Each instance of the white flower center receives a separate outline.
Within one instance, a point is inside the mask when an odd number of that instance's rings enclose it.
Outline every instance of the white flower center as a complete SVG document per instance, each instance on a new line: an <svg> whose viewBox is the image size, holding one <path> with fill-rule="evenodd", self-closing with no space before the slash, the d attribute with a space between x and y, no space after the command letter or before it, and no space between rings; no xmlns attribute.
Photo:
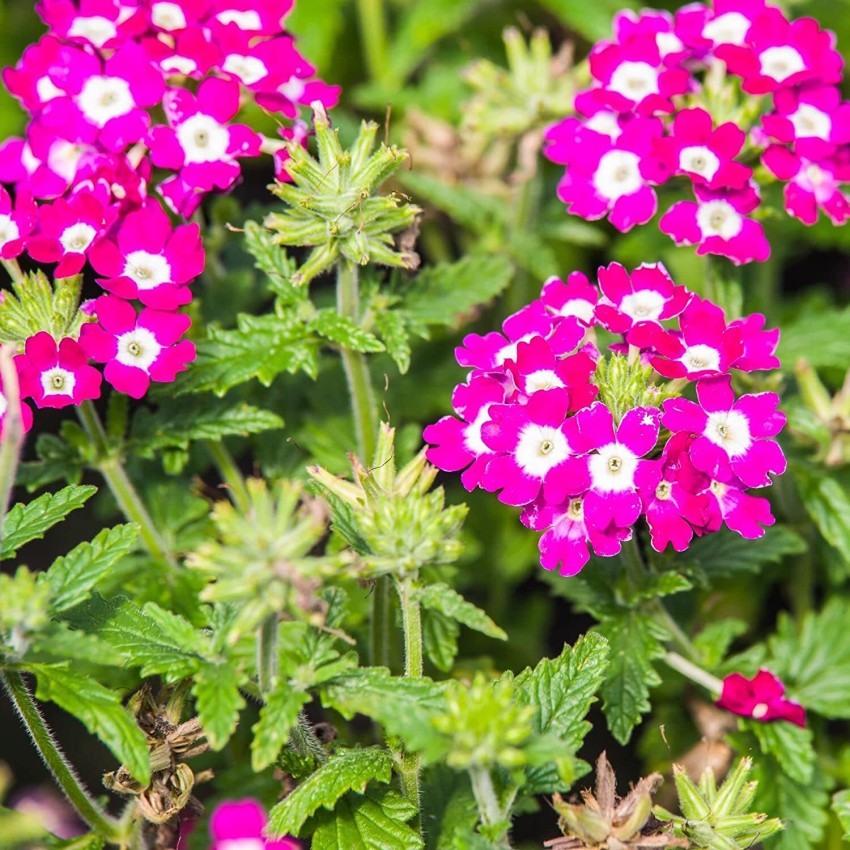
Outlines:
<svg viewBox="0 0 850 850"><path fill-rule="evenodd" d="M94 47L101 48L108 41L116 36L117 32L115 24L107 18L100 16L93 16L89 17L76 17L68 31L68 36L83 38L89 41Z"/></svg>
<svg viewBox="0 0 850 850"><path fill-rule="evenodd" d="M658 70L648 63L639 61L624 61L613 72L606 88L634 101L638 102L650 95L659 93L658 78Z"/></svg>
<svg viewBox="0 0 850 850"><path fill-rule="evenodd" d="M198 163L228 160L227 151L230 139L228 130L209 115L198 113L189 118L177 127L176 132L180 144L184 151L186 163Z"/></svg>
<svg viewBox="0 0 850 850"><path fill-rule="evenodd" d="M483 425L490 420L489 410L492 404L488 404L483 406L473 421L467 427L464 431L464 447L477 457L486 454L491 454L493 450L484 443L481 437L481 430Z"/></svg>
<svg viewBox="0 0 850 850"><path fill-rule="evenodd" d="M619 137L622 131L620 127L617 113L606 111L599 111L592 116L585 122L585 126L598 133L608 136L613 140Z"/></svg>
<svg viewBox="0 0 850 850"><path fill-rule="evenodd" d="M59 238L60 243L66 253L84 253L91 244L97 233L96 229L90 224L83 222L79 222L66 228L62 233Z"/></svg>
<svg viewBox="0 0 850 850"><path fill-rule="evenodd" d="M718 500L722 500L725 496L729 487L722 482L716 480L712 480L709 486L710 491L716 496Z"/></svg>
<svg viewBox="0 0 850 850"><path fill-rule="evenodd" d="M717 45L726 44L743 45L751 24L751 20L738 12L730 12L716 17L703 28L702 35Z"/></svg>
<svg viewBox="0 0 850 850"><path fill-rule="evenodd" d="M56 86L50 78L45 75L37 80L36 85L36 92L41 102L45 103L55 98L64 94L62 90Z"/></svg>
<svg viewBox="0 0 850 850"><path fill-rule="evenodd" d="M591 302L584 299L571 299L564 303L557 312L557 315L565 317L575 317L588 324L593 320L594 314L594 306Z"/></svg>
<svg viewBox="0 0 850 850"><path fill-rule="evenodd" d="M0 419L4 416L8 408L8 402L4 394L0 391Z"/></svg>
<svg viewBox="0 0 850 850"><path fill-rule="evenodd" d="M41 375L41 383L44 396L64 395L72 396L73 394L76 382L76 376L70 371L57 366L43 372Z"/></svg>
<svg viewBox="0 0 850 850"><path fill-rule="evenodd" d="M30 146L29 143L25 143L22 148L21 155L21 163L28 175L30 175L43 163L40 159L34 155Z"/></svg>
<svg viewBox="0 0 850 850"><path fill-rule="evenodd" d="M140 290L149 290L166 283L170 283L172 279L172 272L169 262L160 254L153 254L143 250L137 250L127 254L123 275L131 279Z"/></svg>
<svg viewBox="0 0 850 850"><path fill-rule="evenodd" d="M767 704L763 703L759 703L753 707L752 712L752 717L757 720L763 718L768 712L769 708Z"/></svg>
<svg viewBox="0 0 850 850"><path fill-rule="evenodd" d="M788 117L794 128L797 138L813 137L828 140L831 132L832 124L830 116L826 113L809 104L801 103L795 112L790 114Z"/></svg>
<svg viewBox="0 0 850 850"><path fill-rule="evenodd" d="M537 391L564 387L563 383L557 374L552 370L542 369L529 374L525 379L525 385L526 393L530 395Z"/></svg>
<svg viewBox="0 0 850 850"><path fill-rule="evenodd" d="M761 73L777 82L783 82L791 76L805 69L805 63L801 55L795 48L786 45L770 47L763 51L759 56Z"/></svg>
<svg viewBox="0 0 850 850"><path fill-rule="evenodd" d="M289 100L294 102L299 100L305 92L306 87L303 80L295 76L291 76L287 82L278 87L278 92Z"/></svg>
<svg viewBox="0 0 850 850"><path fill-rule="evenodd" d="M198 67L195 61L187 57L176 55L165 58L160 64L160 67L166 75L177 74L186 76L195 72Z"/></svg>
<svg viewBox="0 0 850 850"><path fill-rule="evenodd" d="M543 479L550 470L565 460L570 454L570 449L565 436L559 429L551 426L543 426L531 423L525 426L521 432L515 454L515 458L518 465L526 474L532 477Z"/></svg>
<svg viewBox="0 0 850 850"><path fill-rule="evenodd" d="M79 161L82 156L82 148L72 143L64 140L57 140L50 146L47 158L48 167L66 181L71 182L76 174Z"/></svg>
<svg viewBox="0 0 850 850"><path fill-rule="evenodd" d="M730 240L739 234L743 227L743 219L728 201L714 200L701 204L697 212L697 223L701 231L703 238L718 236L725 240Z"/></svg>
<svg viewBox="0 0 850 850"><path fill-rule="evenodd" d="M117 353L115 358L121 365L136 367L147 372L151 366L155 362L163 348L151 331L145 328L138 327L117 337Z"/></svg>
<svg viewBox="0 0 850 850"><path fill-rule="evenodd" d="M20 234L20 230L9 214L0 214L0 249L12 241L19 238Z"/></svg>
<svg viewBox="0 0 850 850"><path fill-rule="evenodd" d="M705 437L725 451L730 458L737 457L747 453L753 441L751 435L748 421L742 413L734 411L717 411L709 413L704 433Z"/></svg>
<svg viewBox="0 0 850 850"><path fill-rule="evenodd" d="M516 360L518 345L522 342L528 341L537 335L534 333L529 333L514 342L509 343L497 352L494 359L496 365L502 365L507 359Z"/></svg>
<svg viewBox="0 0 850 850"><path fill-rule="evenodd" d="M720 165L718 157L708 148L704 146L690 146L682 149L679 154L679 166L681 170L699 175L709 181L716 175Z"/></svg>
<svg viewBox="0 0 850 850"><path fill-rule="evenodd" d="M594 489L604 492L621 492L634 489L634 474L636 470L638 461L635 455L624 446L617 443L611 443L600 448L597 454L589 457L589 467Z"/></svg>
<svg viewBox="0 0 850 850"><path fill-rule="evenodd" d="M583 500L579 497L574 499L570 500L567 510L567 515L569 519L575 522L579 522L583 521Z"/></svg>
<svg viewBox="0 0 850 850"><path fill-rule="evenodd" d="M675 52L683 50L684 46L681 40L673 32L661 32L656 34L656 42L660 55L663 57Z"/></svg>
<svg viewBox="0 0 850 850"><path fill-rule="evenodd" d="M215 18L221 23L225 25L232 23L236 23L240 29L247 30L262 30L262 21L258 13L253 10L226 10L219 13Z"/></svg>
<svg viewBox="0 0 850 850"><path fill-rule="evenodd" d="M639 158L637 154L627 151L613 150L604 154L601 158L592 179L593 186L599 195L613 202L621 197L636 193L644 184L639 168Z"/></svg>
<svg viewBox="0 0 850 850"><path fill-rule="evenodd" d="M262 838L258 837L243 838L220 840L215 843L216 850L265 850L266 844Z"/></svg>
<svg viewBox="0 0 850 850"><path fill-rule="evenodd" d="M668 481L661 481L658 485L655 492L655 499L662 501L666 501L670 499L672 495L672 484Z"/></svg>
<svg viewBox="0 0 850 850"><path fill-rule="evenodd" d="M158 2L153 4L151 11L151 20L154 26L160 29L168 31L183 29L187 27L187 21L183 9L179 4L170 2Z"/></svg>
<svg viewBox="0 0 850 850"><path fill-rule="evenodd" d="M719 371L720 363L720 354L716 349L704 344L697 344L692 346L688 346L679 361L688 368L689 372L695 372L708 370L715 371Z"/></svg>
<svg viewBox="0 0 850 850"><path fill-rule="evenodd" d="M109 120L127 114L136 107L128 82L122 78L97 75L89 78L85 83L78 97L78 104L87 119L99 127L103 127Z"/></svg>
<svg viewBox="0 0 850 850"><path fill-rule="evenodd" d="M267 76L268 70L266 66L262 61L255 57L236 54L230 54L226 58L222 66L223 70L239 78L244 85L252 85Z"/></svg>
<svg viewBox="0 0 850 850"><path fill-rule="evenodd" d="M648 321L657 322L664 308L666 300L660 292L650 289L642 289L624 296L618 308L622 312L629 316L634 321Z"/></svg>

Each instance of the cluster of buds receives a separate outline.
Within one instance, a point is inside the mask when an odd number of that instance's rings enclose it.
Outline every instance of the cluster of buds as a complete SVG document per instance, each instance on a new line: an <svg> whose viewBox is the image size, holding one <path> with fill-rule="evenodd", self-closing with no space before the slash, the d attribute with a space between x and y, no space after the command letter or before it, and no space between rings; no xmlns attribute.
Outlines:
<svg viewBox="0 0 850 850"><path fill-rule="evenodd" d="M747 538L758 538L774 520L768 501L746 491L771 484L770 474L783 473L787 462L774 438L786 423L776 394L767 392L735 396L731 373L776 369L779 330L764 330L765 317L757 313L728 323L722 308L675 284L661 264L643 265L630 274L621 265L600 268L598 288L579 272L546 281L539 298L505 320L502 333L468 334L456 352L458 363L471 369L467 380L454 389L453 406L458 418L447 416L424 429L428 459L441 470L460 471L463 486L499 493L500 502L524 508L520 519L528 528L543 532L539 545L542 567L573 576L589 561L589 543L598 556L614 556L629 539L640 516L646 517L653 548L660 552L669 544L683 552L694 536L717 531L723 524ZM603 358L597 345L596 328L620 336ZM696 402L681 396L692 382L696 385Z"/></svg>
<svg viewBox="0 0 850 850"><path fill-rule="evenodd" d="M724 255L737 264L766 260L771 252L761 224L751 216L761 203L760 184L783 181L785 211L806 224L815 224L820 209L837 225L850 218L850 204L840 185L850 180L850 104L841 100L842 60L835 48L834 34L821 30L815 19L788 20L780 9L759 0L716 0L712 7L692 2L673 15L663 11L621 12L614 19L614 39L595 44L588 59L594 86L575 97L576 114L549 129L546 156L567 167L558 192L570 212L589 220L606 216L621 232L649 221L659 208L655 188L679 176L691 184L695 200L676 201L661 217L659 227L678 243L697 246L697 253Z"/></svg>
<svg viewBox="0 0 850 850"><path fill-rule="evenodd" d="M99 397L103 377L118 390L139 399L153 381L169 382L196 356L193 344L181 340L191 321L179 311L192 300L190 284L204 269L204 254L198 224L174 224L151 190L179 217L192 216L207 193L231 188L241 175L240 159L274 151L280 172L288 154L284 140L266 139L233 119L251 101L294 122L281 131L284 137L305 140L307 127L299 118L299 106L316 100L333 106L339 91L314 78L314 70L297 51L282 22L292 3L275 0L247 3L237 0L134 0L44 0L36 6L49 31L3 74L6 85L31 115L24 136L0 144L0 182L13 185L12 194L0 187L0 257L19 279L16 292L26 313L30 291L14 268L23 254L40 264L56 264L57 291L90 264L105 295L83 305L83 320L66 336L41 326L34 310L26 334L3 340L23 350L17 361L21 394L40 407L63 407ZM103 374L89 362L104 364Z"/></svg>

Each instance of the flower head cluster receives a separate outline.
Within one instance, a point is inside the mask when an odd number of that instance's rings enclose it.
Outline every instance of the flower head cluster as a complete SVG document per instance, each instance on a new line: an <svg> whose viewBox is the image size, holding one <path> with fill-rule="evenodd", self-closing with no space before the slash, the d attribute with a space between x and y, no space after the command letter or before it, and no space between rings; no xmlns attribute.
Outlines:
<svg viewBox="0 0 850 850"><path fill-rule="evenodd" d="M570 576L580 571L589 558L588 543L599 556L615 556L644 516L654 549L686 549L693 536L715 531L724 525L748 538L760 537L773 520L768 501L746 491L771 484L770 475L785 471L785 458L774 438L786 422L774 393L734 394L731 374L777 368L778 330L764 330L764 317L757 314L729 322L720 307L675 284L661 264L643 265L631 273L616 263L599 270L597 288L580 272L546 282L539 298L504 321L501 333L469 334L455 353L460 364L471 369L466 381L454 389L454 416L447 416L424 429L428 460L442 470L460 471L464 487L498 493L499 501L522 508L522 523L541 534L541 565ZM620 336L605 358L596 345L596 328Z"/></svg>
<svg viewBox="0 0 850 850"><path fill-rule="evenodd" d="M251 100L295 122L283 135L305 137L298 109L312 100L334 105L339 91L315 78L315 70L300 54L281 23L293 4L274 0L247 3L242 0L42 0L36 6L49 31L26 50L17 65L4 71L4 82L31 116L24 136L0 144L0 182L13 186L10 192L0 187L0 258L11 261L25 254L40 264L56 264L57 292L63 280L81 273L89 263L106 294L82 306L86 321L63 334L42 326L9 340L22 350L17 360L22 395L41 407L63 407L99 396L102 376L89 362L104 363L103 377L118 390L139 398L153 382L170 382L195 356L193 344L182 340L191 320L178 312L192 300L190 284L204 269L204 254L198 225L178 222L192 214L209 191L230 189L241 175L239 160L284 147L281 140L267 140L235 119L241 107ZM177 224L153 195L153 187L178 220ZM23 305L28 297L25 284L15 290Z"/></svg>
<svg viewBox="0 0 850 850"><path fill-rule="evenodd" d="M770 251L762 226L753 216L762 202L758 180L784 182L785 211L807 224L815 224L820 209L837 225L850 218L850 204L840 185L850 181L850 104L841 97L842 60L835 48L835 37L809 18L788 21L781 10L760 0L715 0L714 5L688 4L673 15L660 10L624 11L615 16L613 39L596 43L588 57L594 85L575 97L576 114L548 129L546 156L567 168L558 190L570 213L589 219L607 217L621 232L649 221L659 209L657 187L674 180L689 186L694 199L674 202L660 218L660 228L679 244L697 245L697 253L724 255L737 264L766 260ZM765 168L754 172L759 160Z"/></svg>

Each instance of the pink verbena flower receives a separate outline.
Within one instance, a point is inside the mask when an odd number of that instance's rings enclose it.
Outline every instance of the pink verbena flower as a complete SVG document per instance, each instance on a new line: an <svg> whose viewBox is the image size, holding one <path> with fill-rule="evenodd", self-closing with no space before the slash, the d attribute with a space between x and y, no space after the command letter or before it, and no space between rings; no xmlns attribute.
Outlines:
<svg viewBox="0 0 850 850"><path fill-rule="evenodd" d="M785 720L798 726L805 727L806 717L805 708L798 703L784 698L785 686L776 676L763 667L753 678L749 679L738 673L734 673L724 678L721 695L715 702L719 707L738 715L760 721Z"/></svg>
<svg viewBox="0 0 850 850"><path fill-rule="evenodd" d="M776 436L785 424L786 416L776 409L780 399L774 392L744 395L736 399L731 387L731 377L725 376L697 382L698 404L683 398L665 399L662 424L673 433L684 432L697 436L688 454L695 467L715 478L725 476L730 472L749 488L770 485L769 473L781 474L786 468L785 458L779 444L770 438Z"/></svg>
<svg viewBox="0 0 850 850"><path fill-rule="evenodd" d="M700 474L692 464L688 469L683 469L682 479L688 487L698 480L703 481L703 488L700 492L705 496L704 510L701 517L688 515L688 519L703 532L715 532L723 525L747 539L758 539L764 535L766 527L772 526L775 522L769 501L765 498L754 496L746 492L745 487L731 471L718 471L713 478Z"/></svg>
<svg viewBox="0 0 850 850"><path fill-rule="evenodd" d="M616 12L613 22L613 31L616 42L625 43L632 39L649 35L655 39L659 54L665 66L671 67L676 65L689 55L689 51L675 32L674 18L669 12L653 9L643 9L638 13L628 9Z"/></svg>
<svg viewBox="0 0 850 850"><path fill-rule="evenodd" d="M294 0L213 0L210 4L210 16L207 23L216 26L224 26L233 25L244 31L249 31L256 36L271 36L280 32L282 19L290 12L294 4Z"/></svg>
<svg viewBox="0 0 850 850"><path fill-rule="evenodd" d="M11 259L19 256L25 249L28 237L35 227L37 212L36 205L29 194L25 192L18 192L14 204L6 190L0 187L0 256L4 259Z"/></svg>
<svg viewBox="0 0 850 850"><path fill-rule="evenodd" d="M35 8L52 32L66 40L73 41L99 49L116 47L142 30L145 22L140 14L117 0L81 0L77 3L70 0L41 0Z"/></svg>
<svg viewBox="0 0 850 850"><path fill-rule="evenodd" d="M155 203L150 203L125 217L119 226L116 238L103 240L91 250L91 262L96 271L105 276L98 281L106 290L123 298L139 298L145 306L166 310L173 310L190 302L192 297L188 284L204 270L204 255L199 226L195 223L172 228L169 216Z"/></svg>
<svg viewBox="0 0 850 850"><path fill-rule="evenodd" d="M755 187L752 183L739 190L711 190L698 185L693 186L697 202L682 201L674 204L662 217L659 223L661 231L671 236L677 244L697 245L697 255L716 254L728 257L737 265L754 261L764 261L770 256L770 247L761 224L747 217L761 202Z"/></svg>
<svg viewBox="0 0 850 850"><path fill-rule="evenodd" d="M207 0L153 0L147 10L149 22L154 29L169 33L175 33L191 27L198 27L205 16L208 8Z"/></svg>
<svg viewBox="0 0 850 850"><path fill-rule="evenodd" d="M278 839L269 839L264 836L267 818L264 808L258 801L250 799L230 801L219 804L212 813L210 820L210 834L212 841L209 850L300 850L301 845L296 840L289 837Z"/></svg>
<svg viewBox="0 0 850 850"><path fill-rule="evenodd" d="M2 378L0 376L0 438L2 438L8 409L8 400L4 390ZM33 421L33 416L32 409L23 401L20 402L21 411L22 429L25 434L31 429ZM15 358L15 364L18 375L19 391L19 396L24 394L20 387L21 381L21 371L23 367L23 362L20 358Z"/></svg>
<svg viewBox="0 0 850 850"><path fill-rule="evenodd" d="M698 3L689 4L678 10L675 17L675 31L681 40L690 47L702 58L715 48L725 44L740 45L744 44L753 22L766 8L765 0L715 0L711 7Z"/></svg>
<svg viewBox="0 0 850 850"><path fill-rule="evenodd" d="M32 398L38 408L49 407L60 408L99 397L102 379L100 372L88 364L88 357L77 341L64 337L58 345L51 335L44 330L26 340L24 353L15 358L20 376L22 397Z"/></svg>
<svg viewBox="0 0 850 850"><path fill-rule="evenodd" d="M192 324L188 315L143 308L138 315L129 303L113 296L101 296L93 306L98 323L86 323L81 329L80 344L89 357L98 362L105 363L104 378L117 390L135 398L141 398L147 391L151 381L169 383L195 359L195 346L191 341L180 339Z"/></svg>
<svg viewBox="0 0 850 850"><path fill-rule="evenodd" d="M210 33L205 28L193 27L178 32L167 41L159 37L152 36L142 39L141 43L151 61L167 79L188 77L194 79L200 79L220 64L221 58L220 51L210 40Z"/></svg>
<svg viewBox="0 0 850 850"><path fill-rule="evenodd" d="M568 276L566 283L557 277L551 277L545 281L541 291L540 300L547 308L557 316L564 318L575 317L587 326L595 325L595 307L599 297L599 290L592 284L584 273L575 271Z"/></svg>
<svg viewBox="0 0 850 850"><path fill-rule="evenodd" d="M45 35L39 41L25 49L21 58L13 68L4 68L2 78L9 92L20 100L21 104L32 114L39 112L44 105L55 97L60 97L66 94L64 90L58 87L52 78L51 73L59 63L63 42L51 35Z"/></svg>

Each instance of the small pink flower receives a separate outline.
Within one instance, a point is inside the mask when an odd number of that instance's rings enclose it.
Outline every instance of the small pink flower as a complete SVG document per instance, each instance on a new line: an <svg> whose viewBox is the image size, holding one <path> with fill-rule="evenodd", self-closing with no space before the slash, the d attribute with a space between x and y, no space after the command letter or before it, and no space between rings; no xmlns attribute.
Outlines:
<svg viewBox="0 0 850 850"><path fill-rule="evenodd" d="M147 10L150 24L154 29L169 33L175 33L185 30L190 27L198 27L206 14L208 6L207 0L153 0Z"/></svg>
<svg viewBox="0 0 850 850"><path fill-rule="evenodd" d="M667 399L664 403L663 425L673 433L684 432L697 436L688 453L696 468L715 478L721 478L731 471L746 487L761 487L771 484L769 473L781 474L786 469L786 461L779 444L770 438L776 436L785 424L786 416L777 410L779 399L775 392L744 395L736 400L729 376L697 382L698 404L683 398Z"/></svg>
<svg viewBox="0 0 850 850"><path fill-rule="evenodd" d="M599 297L599 291L589 280L583 272L575 271L568 276L566 284L559 277L551 277L543 285L540 297L541 302L558 317L565 318L574 317L587 326L595 325L595 307Z"/></svg>
<svg viewBox="0 0 850 850"><path fill-rule="evenodd" d="M264 808L257 800L245 799L238 801L230 801L219 804L212 813L210 820L210 832L212 841L209 850L300 850L301 845L294 839L287 837L280 839L267 839L264 835L267 818Z"/></svg>
<svg viewBox="0 0 850 850"><path fill-rule="evenodd" d="M117 47L125 40L140 32L144 26L144 20L141 15L130 13L127 6L115 0L82 0L78 3L67 0L41 0L35 8L51 30L59 37L99 49Z"/></svg>
<svg viewBox="0 0 850 850"><path fill-rule="evenodd" d="M715 702L719 707L738 715L761 721L783 720L805 728L806 716L805 708L798 703L784 698L785 686L776 676L763 667L751 680L738 673L734 673L724 678L721 695Z"/></svg>
<svg viewBox="0 0 850 850"><path fill-rule="evenodd" d="M770 254L770 247L761 224L747 217L761 202L755 186L751 183L740 190L711 190L698 185L693 186L697 202L680 201L674 204L662 217L659 223L661 231L671 236L677 244L697 245L697 255L716 254L727 257L737 264L766 260Z"/></svg>
<svg viewBox="0 0 850 850"><path fill-rule="evenodd" d="M198 224L181 225L172 229L169 217L156 203L151 202L125 217L118 230L116 239L104 239L91 251L91 264L103 276L98 282L108 291L122 298L138 298L147 306L164 310L173 310L190 302L192 297L188 284L204 270L204 254Z"/></svg>
<svg viewBox="0 0 850 850"><path fill-rule="evenodd" d="M27 47L19 61L14 68L4 68L2 78L9 92L20 100L23 106L32 114L38 113L46 103L56 97L64 96L65 92L59 88L49 74L60 61L59 56L63 42L51 35L45 35L36 43Z"/></svg>
<svg viewBox="0 0 850 850"><path fill-rule="evenodd" d="M98 362L105 363L104 377L117 390L135 398L141 398L147 391L151 381L169 383L195 359L195 345L188 340L178 341L192 324L188 315L143 308L138 316L129 303L113 296L101 296L95 303L95 313L99 323L85 323L81 329L80 344L89 357Z"/></svg>
<svg viewBox="0 0 850 850"><path fill-rule="evenodd" d="M102 379L100 372L88 364L88 358L81 346L74 339L63 338L58 346L52 336L44 330L26 340L24 354L15 357L21 380L21 393L23 397L31 397L38 408L49 407L60 408L99 397Z"/></svg>
<svg viewBox="0 0 850 850"><path fill-rule="evenodd" d="M659 54L665 66L670 67L674 66L689 56L689 51L675 33L673 16L669 12L653 9L642 9L639 13L626 9L616 13L614 17L613 30L616 41L622 43L649 35L655 39Z"/></svg>
<svg viewBox="0 0 850 850"><path fill-rule="evenodd" d="M194 79L203 78L210 70L219 65L221 58L219 50L211 43L209 32L205 29L193 27L178 32L167 40L153 36L142 39L141 43L151 61L167 79L188 77Z"/></svg>
<svg viewBox="0 0 850 850"><path fill-rule="evenodd" d="M35 226L37 215L37 207L29 194L22 191L18 192L13 206L10 195L0 186L0 256L4 259L11 259L19 256L25 250L27 238Z"/></svg>
<svg viewBox="0 0 850 850"><path fill-rule="evenodd" d="M5 425L6 416L8 409L8 402L3 385L2 378L0 378L0 439L2 438ZM29 432L32 426L33 420L33 414L31 408L23 401L20 402L23 433ZM20 357L15 358L16 371L18 372L19 394L22 397L26 395L25 391L21 385L21 372L24 364Z"/></svg>
<svg viewBox="0 0 850 850"><path fill-rule="evenodd" d="M282 19L290 12L294 4L294 0L213 0L210 4L210 16L208 23L217 26L234 26L244 31L249 31L255 36L272 36L280 33Z"/></svg>
<svg viewBox="0 0 850 850"><path fill-rule="evenodd" d="M766 526L772 526L775 522L768 499L750 495L735 475L729 470L716 472L715 477L708 479L702 492L706 501L701 517L688 516L689 521L702 531L711 532L717 531L723 524L746 539L757 539L764 536ZM692 466L681 476L687 485L696 480L706 478Z"/></svg>
<svg viewBox="0 0 850 850"><path fill-rule="evenodd" d="M762 94L812 81L828 85L840 83L843 63L841 56L835 49L835 37L833 33L821 30L817 21L811 18L802 18L789 22L779 8L768 7L755 19L747 32L745 45L721 45L716 50L716 55L726 63L729 72L743 77L742 89L750 94Z"/></svg>
<svg viewBox="0 0 850 850"><path fill-rule="evenodd" d="M703 54L723 45L743 45L754 21L766 8L765 0L715 0L712 8L699 3L691 3L677 11L675 19L675 32L686 44Z"/></svg>

